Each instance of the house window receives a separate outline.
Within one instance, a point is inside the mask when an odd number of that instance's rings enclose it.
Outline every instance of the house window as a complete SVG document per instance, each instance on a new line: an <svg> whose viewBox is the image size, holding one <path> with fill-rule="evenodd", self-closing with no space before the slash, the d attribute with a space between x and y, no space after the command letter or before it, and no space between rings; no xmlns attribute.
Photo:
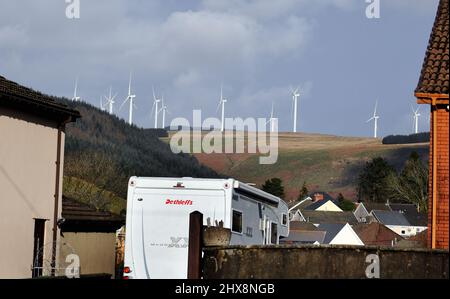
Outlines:
<svg viewBox="0 0 450 299"><path fill-rule="evenodd" d="M405 230L402 230L401 233L403 236L405 234Z"/></svg>
<svg viewBox="0 0 450 299"><path fill-rule="evenodd" d="M45 225L46 219L34 219L34 235L33 250L32 273L32 277L37 277L42 276L43 258L44 252L43 252L45 233Z"/></svg>
<svg viewBox="0 0 450 299"><path fill-rule="evenodd" d="M271 244L276 244L278 243L278 239L277 224L273 222L271 224Z"/></svg>
<svg viewBox="0 0 450 299"><path fill-rule="evenodd" d="M287 218L287 214L283 214L285 213L281 214L282 221L282 225L287 226L287 220L288 222Z"/></svg>
<svg viewBox="0 0 450 299"><path fill-rule="evenodd" d="M235 210L233 210L232 223L232 230L233 232L242 233L243 221L242 214L243 213Z"/></svg>

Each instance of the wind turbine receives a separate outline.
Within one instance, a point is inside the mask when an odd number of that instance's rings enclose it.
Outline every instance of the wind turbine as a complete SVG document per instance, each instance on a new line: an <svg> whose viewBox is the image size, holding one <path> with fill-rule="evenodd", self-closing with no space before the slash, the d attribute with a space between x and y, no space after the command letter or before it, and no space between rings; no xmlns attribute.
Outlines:
<svg viewBox="0 0 450 299"><path fill-rule="evenodd" d="M273 110L273 108L274 106L272 101L272 105L270 117L268 121L265 123L268 124L269 122L270 126L269 124L270 130L270 132L274 132L275 130L275 124L276 118L273 117L274 108Z"/></svg>
<svg viewBox="0 0 450 299"><path fill-rule="evenodd" d="M78 78L77 76L75 83L74 94L72 100L73 101L79 101L82 99L78 96L77 95L77 88L78 82Z"/></svg>
<svg viewBox="0 0 450 299"><path fill-rule="evenodd" d="M228 100L223 97L223 86L221 85L220 101L219 102L216 110L216 114L218 112L220 105L221 107L221 132L224 132L225 126L224 128L225 122L224 124L225 110L225 104L227 101Z"/></svg>
<svg viewBox="0 0 450 299"><path fill-rule="evenodd" d="M164 101L164 97L162 95L161 99L161 103L162 107L161 108L158 112L158 113L162 111L162 128L165 129L165 121L166 111L169 115L170 113L167 108L167 106Z"/></svg>
<svg viewBox="0 0 450 299"><path fill-rule="evenodd" d="M134 98L137 96L131 93L131 83L132 75L130 71L129 83L128 94L126 98L120 107L119 110L123 107L126 102L129 101L129 123L131 126L132 122L133 112L133 107L137 108L136 107L133 102L134 102Z"/></svg>
<svg viewBox="0 0 450 299"><path fill-rule="evenodd" d="M154 109L155 116L154 117L154 127L155 129L158 128L158 115L159 111L158 108L158 104L161 100L162 99L158 99L155 94L154 88L152 86L153 98L152 113Z"/></svg>
<svg viewBox="0 0 450 299"><path fill-rule="evenodd" d="M297 113L298 99L300 95L298 89L299 91L299 87L297 87L294 91L291 87L292 100L293 100L292 104L293 114L293 131L294 133L297 132Z"/></svg>
<svg viewBox="0 0 450 299"><path fill-rule="evenodd" d="M412 112L413 110L414 126L414 133L417 134L418 132L418 121L420 114L419 112L418 114L420 107L420 105L415 111L414 109L411 105Z"/></svg>
<svg viewBox="0 0 450 299"><path fill-rule="evenodd" d="M374 120L374 138L377 138L378 122L379 116L375 113L377 113L377 100L376 102L374 112L372 117L368 120L365 122L367 123L373 120Z"/></svg>
<svg viewBox="0 0 450 299"><path fill-rule="evenodd" d="M114 94L114 96L112 96L112 87L110 87L109 91L109 95L108 97L104 96L104 97L109 108L109 113L112 114L113 114L113 106L115 102L114 100L117 95L117 93Z"/></svg>

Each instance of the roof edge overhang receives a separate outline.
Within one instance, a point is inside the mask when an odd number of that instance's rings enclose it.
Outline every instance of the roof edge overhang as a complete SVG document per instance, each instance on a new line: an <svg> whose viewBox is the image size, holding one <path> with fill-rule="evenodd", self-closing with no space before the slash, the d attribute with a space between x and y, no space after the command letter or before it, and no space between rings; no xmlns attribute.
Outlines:
<svg viewBox="0 0 450 299"><path fill-rule="evenodd" d="M417 99L417 104L421 104L440 105L448 105L449 103L449 94L424 93L418 92L414 94Z"/></svg>

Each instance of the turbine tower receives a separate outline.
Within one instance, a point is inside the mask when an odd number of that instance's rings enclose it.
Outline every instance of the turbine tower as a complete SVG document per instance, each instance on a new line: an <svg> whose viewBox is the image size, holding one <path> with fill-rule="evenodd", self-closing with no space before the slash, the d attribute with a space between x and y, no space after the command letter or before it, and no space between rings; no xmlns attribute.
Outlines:
<svg viewBox="0 0 450 299"><path fill-rule="evenodd" d="M108 105L108 109L110 114L113 114L113 106L115 102L114 100L117 95L117 93L114 94L114 96L112 96L112 87L110 87L109 91L109 95L107 98L105 95L106 104Z"/></svg>
<svg viewBox="0 0 450 299"><path fill-rule="evenodd" d="M414 133L417 134L419 130L418 127L418 121L419 117L421 114L419 113L420 105L415 111L414 109L411 105L412 112L413 110L414 126Z"/></svg>
<svg viewBox="0 0 450 299"><path fill-rule="evenodd" d="M274 132L275 130L275 124L276 118L273 117L274 108L273 110L273 108L274 106L272 101L272 105L270 117L268 121L266 122L266 126L269 123L270 132Z"/></svg>
<svg viewBox="0 0 450 299"><path fill-rule="evenodd" d="M78 96L77 95L77 90L78 82L78 78L77 76L75 83L74 94L72 100L73 101L79 101L82 99Z"/></svg>
<svg viewBox="0 0 450 299"><path fill-rule="evenodd" d="M294 91L291 87L292 100L293 100L292 104L293 114L293 132L296 133L297 131L297 115L298 99L300 95L299 92L299 87L297 87Z"/></svg>
<svg viewBox="0 0 450 299"><path fill-rule="evenodd" d="M216 110L216 114L218 112L220 105L221 107L221 132L224 132L225 128L225 124L224 120L225 116L225 104L227 101L228 100L223 97L223 86L221 85L220 101L219 102Z"/></svg>
<svg viewBox="0 0 450 299"><path fill-rule="evenodd" d="M158 113L162 111L162 128L165 129L165 121L166 111L169 115L170 113L167 108L167 106L164 101L164 97L162 95L161 99L161 103L162 107L161 108L158 112Z"/></svg>
<svg viewBox="0 0 450 299"><path fill-rule="evenodd" d="M158 128L158 115L159 111L158 109L158 105L161 100L162 99L158 99L155 94L154 88L152 86L153 98L152 113L154 109L155 116L154 114L154 127L155 129Z"/></svg>
<svg viewBox="0 0 450 299"><path fill-rule="evenodd" d="M133 111L133 107L137 108L136 107L134 103L134 98L137 96L131 93L131 81L132 75L130 71L129 83L128 94L126 98L119 109L120 110L128 100L129 102L129 124L132 125Z"/></svg>
<svg viewBox="0 0 450 299"><path fill-rule="evenodd" d="M377 114L377 100L376 102L374 112L372 117L365 122L367 123L373 120L374 120L374 138L377 138L378 122L379 116Z"/></svg>

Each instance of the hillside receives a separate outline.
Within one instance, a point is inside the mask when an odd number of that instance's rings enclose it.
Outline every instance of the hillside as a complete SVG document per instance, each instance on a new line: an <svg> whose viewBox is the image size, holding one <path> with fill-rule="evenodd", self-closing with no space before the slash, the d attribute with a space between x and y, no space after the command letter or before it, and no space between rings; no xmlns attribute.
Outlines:
<svg viewBox="0 0 450 299"><path fill-rule="evenodd" d="M412 151L417 151L424 161L428 159L428 143L401 145L383 145L380 139L367 138L343 137L317 134L289 133L279 133L279 154L277 163L273 165L262 165L258 164L259 154L195 154L196 158L203 164L208 166L220 173L247 182L256 183L259 187L267 179L274 177L280 177L284 182L287 201L295 199L304 181L306 181L309 191L326 191L333 195L340 193L351 199L356 199L356 180L365 162L376 156L380 156L385 158L399 170ZM225 138L231 138L231 132L227 132Z"/></svg>
<svg viewBox="0 0 450 299"><path fill-rule="evenodd" d="M70 107L79 110L82 116L76 123L67 125L66 132L64 178L64 193L68 196L94 204L97 208L105 208L120 212L125 208L125 203L128 180L130 176L139 176L180 177L185 176L210 178L219 176L216 172L200 164L195 157L184 154L173 154L168 145L157 138L157 132L128 125L125 121L98 109L86 103L69 101L64 99L57 99Z"/></svg>

